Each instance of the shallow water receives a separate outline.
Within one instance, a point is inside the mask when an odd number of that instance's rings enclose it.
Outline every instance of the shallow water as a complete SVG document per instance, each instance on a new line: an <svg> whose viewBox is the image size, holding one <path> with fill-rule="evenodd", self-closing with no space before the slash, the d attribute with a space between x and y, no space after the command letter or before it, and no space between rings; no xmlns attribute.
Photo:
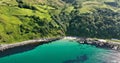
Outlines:
<svg viewBox="0 0 120 63"><path fill-rule="evenodd" d="M27 51L20 53L4 57L0 58L0 63L120 63L120 52L109 50L98 48L97 48L94 46L82 44L77 43L76 41L64 40L57 40L59 41L54 41L54 42L42 45L40 45L34 49L33 50Z"/></svg>

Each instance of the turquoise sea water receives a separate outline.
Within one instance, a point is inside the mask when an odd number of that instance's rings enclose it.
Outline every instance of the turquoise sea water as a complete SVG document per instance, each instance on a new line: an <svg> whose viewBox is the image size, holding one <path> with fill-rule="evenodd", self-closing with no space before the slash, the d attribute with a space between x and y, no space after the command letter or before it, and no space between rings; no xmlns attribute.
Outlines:
<svg viewBox="0 0 120 63"><path fill-rule="evenodd" d="M120 54L117 52L108 50L97 48L94 46L87 45L83 44L80 44L74 41L66 40L57 40L59 41L54 41L54 42L42 45L40 45L34 49L29 51L24 52L12 55L11 55L4 57L0 58L0 63L119 63L119 59L115 59L120 57L118 55Z"/></svg>

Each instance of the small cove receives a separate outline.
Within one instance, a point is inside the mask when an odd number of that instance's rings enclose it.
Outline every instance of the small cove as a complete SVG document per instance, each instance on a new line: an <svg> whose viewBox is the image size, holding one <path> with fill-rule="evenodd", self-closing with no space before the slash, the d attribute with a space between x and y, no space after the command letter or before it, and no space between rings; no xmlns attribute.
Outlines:
<svg viewBox="0 0 120 63"><path fill-rule="evenodd" d="M7 62L12 63L120 63L120 52L115 51L111 50L104 49L98 48L94 46L84 44L80 44L75 41L65 40L57 40L59 41L54 41L50 43L46 44L40 45L31 50L22 52L21 53L13 54L8 56L2 57L0 59L0 63L9 63Z"/></svg>

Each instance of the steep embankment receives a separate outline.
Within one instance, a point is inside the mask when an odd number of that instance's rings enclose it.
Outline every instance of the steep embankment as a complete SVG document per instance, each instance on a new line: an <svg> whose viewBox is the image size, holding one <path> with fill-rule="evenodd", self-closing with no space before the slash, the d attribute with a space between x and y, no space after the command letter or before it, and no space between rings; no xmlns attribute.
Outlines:
<svg viewBox="0 0 120 63"><path fill-rule="evenodd" d="M68 35L75 36L89 37L108 38L120 38L120 32L119 25L120 17L119 19L120 13L119 14L120 8L120 4L118 0L88 0L90 1L86 0L33 0L0 0L0 43L9 43L13 42L39 38L50 37L56 37Z"/></svg>

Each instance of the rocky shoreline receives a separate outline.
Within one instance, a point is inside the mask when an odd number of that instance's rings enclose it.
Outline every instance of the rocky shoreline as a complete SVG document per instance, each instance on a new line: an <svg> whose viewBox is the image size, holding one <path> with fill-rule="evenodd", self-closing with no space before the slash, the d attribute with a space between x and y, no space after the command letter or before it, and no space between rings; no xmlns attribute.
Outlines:
<svg viewBox="0 0 120 63"><path fill-rule="evenodd" d="M1 44L0 47L0 52L2 52L9 49L16 48L22 46L33 45L37 45L45 43L49 43L49 42L61 39L62 38L48 38L46 39L42 39L30 40L16 43L10 44Z"/></svg>
<svg viewBox="0 0 120 63"><path fill-rule="evenodd" d="M64 37L64 39L67 39L74 40L82 44L94 45L94 46L102 48L110 49L118 51L120 51L120 42L107 41L103 39L97 39L97 40L90 38L86 38L72 37Z"/></svg>
<svg viewBox="0 0 120 63"><path fill-rule="evenodd" d="M63 39L75 40L76 41L82 44L84 44L93 45L97 47L110 49L120 51L120 43L116 42L111 42L113 41L109 42L107 41L102 39L94 40L96 39L87 38L73 37L61 37L57 38L51 38L43 39L31 40L20 42L12 44L4 44L0 45L0 52L6 51L6 50L15 48L24 46L28 46L31 45L29 46L33 45L37 45L51 42L52 41Z"/></svg>

